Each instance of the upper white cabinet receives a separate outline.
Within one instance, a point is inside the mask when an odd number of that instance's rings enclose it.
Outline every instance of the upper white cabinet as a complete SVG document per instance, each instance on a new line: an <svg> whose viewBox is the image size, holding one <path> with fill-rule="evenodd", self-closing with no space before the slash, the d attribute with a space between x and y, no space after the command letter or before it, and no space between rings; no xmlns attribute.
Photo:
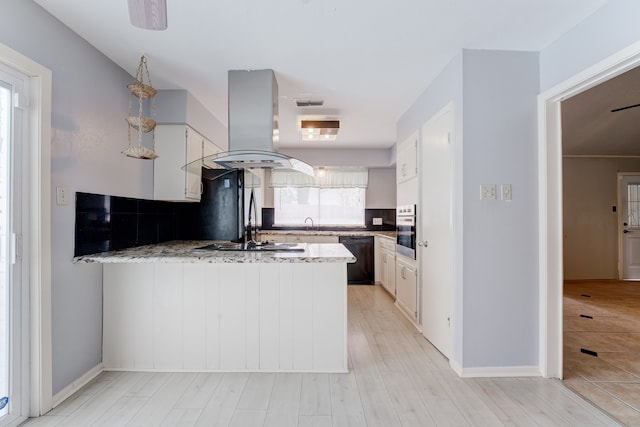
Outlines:
<svg viewBox="0 0 640 427"><path fill-rule="evenodd" d="M188 125L158 125L155 130L155 148L159 157L154 160L154 199L159 200L182 201L199 201L201 197L201 174L198 168L189 172L182 170L183 166L207 155L216 154L221 150Z"/></svg>
<svg viewBox="0 0 640 427"><path fill-rule="evenodd" d="M396 167L397 183L401 183L409 180L417 176L417 154L418 132L414 132L410 137L398 145L396 153Z"/></svg>

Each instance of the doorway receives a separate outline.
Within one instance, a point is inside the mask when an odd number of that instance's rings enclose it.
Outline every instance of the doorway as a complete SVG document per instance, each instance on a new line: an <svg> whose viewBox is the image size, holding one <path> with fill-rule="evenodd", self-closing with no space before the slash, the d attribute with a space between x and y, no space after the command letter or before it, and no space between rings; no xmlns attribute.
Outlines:
<svg viewBox="0 0 640 427"><path fill-rule="evenodd" d="M544 377L562 378L563 358L562 348L563 340L562 326L563 276L563 254L562 145L561 112L560 104L563 100L582 92L640 65L640 43L636 43L562 83L540 94L538 98L539 114L538 174L539 202L539 267L540 289L540 349L539 356L541 372Z"/></svg>

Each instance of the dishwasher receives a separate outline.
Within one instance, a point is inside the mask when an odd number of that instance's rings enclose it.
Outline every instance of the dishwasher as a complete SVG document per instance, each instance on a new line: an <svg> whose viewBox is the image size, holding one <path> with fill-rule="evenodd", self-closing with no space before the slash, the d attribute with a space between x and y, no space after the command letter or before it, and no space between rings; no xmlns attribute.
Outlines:
<svg viewBox="0 0 640 427"><path fill-rule="evenodd" d="M356 262L351 264L347 264L347 278L349 284L365 284L369 285L374 284L374 236L340 236L338 241L342 244L356 257Z"/></svg>

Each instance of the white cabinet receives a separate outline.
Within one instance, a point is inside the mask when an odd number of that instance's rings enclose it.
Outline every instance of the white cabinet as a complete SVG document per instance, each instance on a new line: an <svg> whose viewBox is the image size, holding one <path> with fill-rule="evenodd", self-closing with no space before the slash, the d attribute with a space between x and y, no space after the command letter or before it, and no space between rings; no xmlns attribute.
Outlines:
<svg viewBox="0 0 640 427"><path fill-rule="evenodd" d="M415 265L397 256L396 261L396 303L405 313L410 319L417 323L417 271Z"/></svg>
<svg viewBox="0 0 640 427"><path fill-rule="evenodd" d="M202 158L206 154L215 154L221 150L193 129L187 125L158 125L155 130L155 145L158 158L154 160L154 199L159 200L182 201L199 201L201 196L201 175L198 167L188 172L181 169L184 165Z"/></svg>
<svg viewBox="0 0 640 427"><path fill-rule="evenodd" d="M396 169L397 183L403 183L417 176L417 154L418 134L416 131L414 134L398 145L396 153Z"/></svg>
<svg viewBox="0 0 640 427"><path fill-rule="evenodd" d="M377 249L379 253L376 260L379 264L379 276L378 280L383 287L393 296L396 297L396 263L395 240L389 237L376 236L378 244Z"/></svg>

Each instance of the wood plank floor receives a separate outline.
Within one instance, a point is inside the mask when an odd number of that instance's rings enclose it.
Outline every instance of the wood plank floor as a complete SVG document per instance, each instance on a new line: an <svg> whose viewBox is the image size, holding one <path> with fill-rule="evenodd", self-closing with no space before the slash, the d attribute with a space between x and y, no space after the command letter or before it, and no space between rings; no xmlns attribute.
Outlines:
<svg viewBox="0 0 640 427"><path fill-rule="evenodd" d="M565 385L583 396L627 425L640 426L640 282L585 281L565 283L563 304L564 312L564 373Z"/></svg>
<svg viewBox="0 0 640 427"><path fill-rule="evenodd" d="M604 413L566 388L561 381L536 378L502 378L460 379L450 368L447 361L400 313L387 293L379 286L349 286L349 338L350 372L346 374L181 373L105 372L46 415L26 422L26 426L284 426L322 427L335 426L607 426L619 425Z"/></svg>

